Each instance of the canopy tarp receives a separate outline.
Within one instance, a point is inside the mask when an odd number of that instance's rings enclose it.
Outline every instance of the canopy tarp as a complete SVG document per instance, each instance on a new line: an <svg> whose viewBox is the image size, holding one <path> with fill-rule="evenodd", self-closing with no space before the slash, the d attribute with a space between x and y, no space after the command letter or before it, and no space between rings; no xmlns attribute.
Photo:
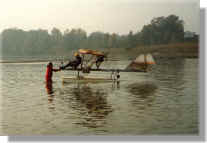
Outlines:
<svg viewBox="0 0 207 143"><path fill-rule="evenodd" d="M99 56L104 56L104 53L99 51L92 50L88 49L79 49L78 53L79 52L81 54L89 54Z"/></svg>

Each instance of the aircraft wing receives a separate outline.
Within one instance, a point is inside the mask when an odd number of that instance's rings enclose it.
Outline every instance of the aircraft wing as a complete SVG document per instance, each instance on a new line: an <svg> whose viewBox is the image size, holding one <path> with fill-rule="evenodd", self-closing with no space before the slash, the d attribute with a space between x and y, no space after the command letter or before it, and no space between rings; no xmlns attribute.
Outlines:
<svg viewBox="0 0 207 143"><path fill-rule="evenodd" d="M123 72L147 72L145 70L141 70L129 69L90 69L90 71L94 71L107 72L118 72L116 71ZM68 68L63 70L74 71L81 71L83 70L79 68L75 70L76 69Z"/></svg>

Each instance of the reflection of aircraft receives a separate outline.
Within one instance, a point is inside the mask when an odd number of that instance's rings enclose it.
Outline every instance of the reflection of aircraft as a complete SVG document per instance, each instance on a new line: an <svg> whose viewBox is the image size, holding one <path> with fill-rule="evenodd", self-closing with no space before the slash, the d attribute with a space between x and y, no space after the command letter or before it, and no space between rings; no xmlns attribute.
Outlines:
<svg viewBox="0 0 207 143"><path fill-rule="evenodd" d="M138 109L144 110L146 106L150 106L153 101L154 101L155 97L154 95L156 90L157 90L157 86L155 84L147 82L143 82L145 83L134 83L129 85L128 88L129 93L131 93L132 94L134 98L131 99L133 99L132 102L133 106L136 106L140 108Z"/></svg>
<svg viewBox="0 0 207 143"><path fill-rule="evenodd" d="M87 85L79 85L77 86L79 87L70 89L70 92L72 92L75 98L75 103L79 105L73 106L71 107L78 111L80 111L80 104L82 106L85 108L81 108L81 118L84 120L80 120L82 121L76 123L87 127L94 128L104 125L104 121L107 115L111 112L112 112L111 106L107 103L106 92L100 89L93 89L91 88ZM74 104L74 101L73 102Z"/></svg>
<svg viewBox="0 0 207 143"><path fill-rule="evenodd" d="M120 77L120 72L147 72L148 67L149 68L148 64L149 65L155 64L154 60L150 54L146 55L142 55L138 57L133 61L131 63L127 68L123 69L108 69L100 68L101 64L106 60L108 53L106 53L98 51L83 49L79 49L78 52L75 53L76 60L70 62L65 66L60 67L60 69L65 70L77 71L78 72L77 77L65 77L64 76L63 81L76 82L108 82L119 81ZM84 77L79 74L80 72L89 74L92 71L107 72L111 72L111 78ZM93 68L94 63L96 66L96 68ZM65 68L68 67L70 68Z"/></svg>
<svg viewBox="0 0 207 143"><path fill-rule="evenodd" d="M107 115L110 111L106 110L109 109L109 105L107 105L107 102L105 94L107 94L102 90L98 89L95 91L92 90L89 86L85 85L82 87L78 87L80 88L73 89L73 92L77 100L78 100L83 104L85 105L88 110L88 113L94 113L98 116L99 115L103 117L103 116ZM101 114L103 115L100 115Z"/></svg>
<svg viewBox="0 0 207 143"><path fill-rule="evenodd" d="M157 86L155 84L151 83L143 82L145 83L135 83L131 84L128 86L129 92L133 94L133 95L137 95L141 97L142 98L147 98L147 97L152 95L157 88Z"/></svg>

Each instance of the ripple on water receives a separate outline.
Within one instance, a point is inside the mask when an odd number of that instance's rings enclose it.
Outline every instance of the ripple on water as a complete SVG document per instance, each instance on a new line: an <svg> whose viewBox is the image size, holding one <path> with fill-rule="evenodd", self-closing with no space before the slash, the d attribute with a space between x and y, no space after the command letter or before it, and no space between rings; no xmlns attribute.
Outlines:
<svg viewBox="0 0 207 143"><path fill-rule="evenodd" d="M132 135L155 134L179 134L198 133L198 94L197 59L168 59L163 60L161 59L150 73L121 73L122 80L118 86L112 83L90 84L69 84L63 85L61 81L62 74L67 75L67 73L54 73L53 84L48 86L44 81L46 63L30 64L3 64L2 94L3 100L3 105L2 109L3 119L1 125L5 134L25 134L30 135L37 134L81 135ZM103 65L106 69L115 65L120 68L125 68L128 61L117 61ZM98 73L94 72L92 76L109 76L104 73Z"/></svg>

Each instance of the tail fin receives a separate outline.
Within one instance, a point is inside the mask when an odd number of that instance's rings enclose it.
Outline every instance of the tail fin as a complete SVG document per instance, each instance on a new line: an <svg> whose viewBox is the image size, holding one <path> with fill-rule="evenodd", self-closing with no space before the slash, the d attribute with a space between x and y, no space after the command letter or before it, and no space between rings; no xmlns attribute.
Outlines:
<svg viewBox="0 0 207 143"><path fill-rule="evenodd" d="M127 66L126 69L137 70L146 70L148 67L148 65L152 65L155 64L155 60L153 58L151 54L147 54L147 55L142 54L140 55Z"/></svg>
<svg viewBox="0 0 207 143"><path fill-rule="evenodd" d="M146 63L147 65L151 65L156 64L154 59L151 54L147 54L146 57Z"/></svg>

